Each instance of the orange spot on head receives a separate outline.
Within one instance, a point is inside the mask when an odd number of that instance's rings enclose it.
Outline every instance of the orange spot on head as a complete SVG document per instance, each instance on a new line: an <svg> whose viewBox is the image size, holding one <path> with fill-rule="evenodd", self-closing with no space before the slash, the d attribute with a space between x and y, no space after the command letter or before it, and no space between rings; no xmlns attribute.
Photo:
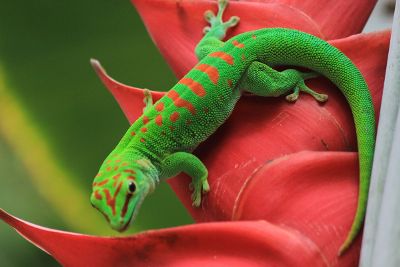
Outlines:
<svg viewBox="0 0 400 267"><path fill-rule="evenodd" d="M123 162L121 166L128 166L128 163L127 162Z"/></svg>
<svg viewBox="0 0 400 267"><path fill-rule="evenodd" d="M107 171L111 171L112 167L110 166L106 168Z"/></svg>
<svg viewBox="0 0 400 267"><path fill-rule="evenodd" d="M115 179L118 179L121 175L121 173L115 175L111 178Z"/></svg>
<svg viewBox="0 0 400 267"><path fill-rule="evenodd" d="M173 122L175 122L179 119L180 115L179 113L175 111L176 112L173 112L170 116L170 120Z"/></svg>
<svg viewBox="0 0 400 267"><path fill-rule="evenodd" d="M118 159L114 162L118 163L121 162L121 161L122 160Z"/></svg>
<svg viewBox="0 0 400 267"><path fill-rule="evenodd" d="M147 128L146 127L142 127L144 128L141 128L141 132L146 133L147 132Z"/></svg>
<svg viewBox="0 0 400 267"><path fill-rule="evenodd" d="M157 111L161 112L164 108L164 103L163 102L159 102L155 107L156 111Z"/></svg>
<svg viewBox="0 0 400 267"><path fill-rule="evenodd" d="M256 35L254 33L252 36L253 39L256 39Z"/></svg>
<svg viewBox="0 0 400 267"><path fill-rule="evenodd" d="M132 133L131 131L131 136L135 136L136 135L134 131Z"/></svg>
<svg viewBox="0 0 400 267"><path fill-rule="evenodd" d="M134 180L135 180L135 176L129 175L127 178L127 179Z"/></svg>
<svg viewBox="0 0 400 267"><path fill-rule="evenodd" d="M119 166L115 166L114 169L115 171L119 169Z"/></svg>
<svg viewBox="0 0 400 267"><path fill-rule="evenodd" d="M129 169L125 170L124 171L124 172L132 174L133 174L137 173L133 170Z"/></svg>
<svg viewBox="0 0 400 267"><path fill-rule="evenodd" d="M101 175L101 173L97 173L99 174L96 174L95 178L102 176Z"/></svg>
<svg viewBox="0 0 400 267"><path fill-rule="evenodd" d="M149 118L147 116L143 116L143 124L147 124L149 122Z"/></svg>
<svg viewBox="0 0 400 267"><path fill-rule="evenodd" d="M239 48L244 48L244 44L241 43L236 40L235 40L233 42L232 40L232 44L236 47Z"/></svg>
<svg viewBox="0 0 400 267"><path fill-rule="evenodd" d="M122 183L121 181L118 185L118 186L113 195L112 197L110 193L110 192L107 188L102 191L105 193L106 201L107 205L112 209L112 214L115 215L116 209L115 204L116 206L116 197L121 189Z"/></svg>
<svg viewBox="0 0 400 267"><path fill-rule="evenodd" d="M94 193L96 199L101 200L102 199L102 195L97 191L99 190L95 190Z"/></svg>
<svg viewBox="0 0 400 267"><path fill-rule="evenodd" d="M146 141L144 140L146 139L142 138L141 137L140 142L144 143Z"/></svg>
<svg viewBox="0 0 400 267"><path fill-rule="evenodd" d="M102 186L108 183L108 179L106 179L102 181L97 183L96 185L98 186Z"/></svg>

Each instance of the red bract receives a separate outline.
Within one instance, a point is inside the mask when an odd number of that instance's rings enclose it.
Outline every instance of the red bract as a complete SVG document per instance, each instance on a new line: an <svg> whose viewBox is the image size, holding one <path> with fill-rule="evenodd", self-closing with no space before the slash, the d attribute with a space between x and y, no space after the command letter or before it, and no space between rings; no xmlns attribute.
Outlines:
<svg viewBox="0 0 400 267"><path fill-rule="evenodd" d="M0 209L0 218L9 224L28 240L51 255L64 266L95 266L99 267L120 266L189 266L193 267L232 266L244 267L249 266L263 266L267 263L271 266L326 266L326 260L315 245L306 237L291 229L274 225L264 221L252 222L236 222L199 224L154 231L150 231L129 237L114 238L91 236L59 231L41 227L16 218L6 213Z"/></svg>
<svg viewBox="0 0 400 267"><path fill-rule="evenodd" d="M309 82L309 87L329 95L328 103L321 105L309 96L304 94L296 103L288 103L282 98L277 99L246 96L242 98L228 121L210 138L195 151L208 168L211 191L203 200L201 208L193 208L191 204L188 177L182 175L169 181L175 191L197 221L264 220L268 222L209 223L141 234L131 238L107 239L77 235L74 241L77 246L90 247L91 253L86 255L88 259L98 254L107 258L109 264L120 264L119 258L139 264L180 266L215 265L222 266L270 265L283 266L355 266L358 260L360 237L344 256L337 258L337 251L347 234L355 214L358 188L358 165L356 152L356 140L351 112L343 96L327 79L322 77ZM307 1L249 1L232 2L225 16L238 15L241 19L240 25L229 34L237 34L247 30L265 27L289 27L305 31L329 40L333 37L342 37L359 31L376 1ZM216 2L200 1L133 0L154 40L176 73L180 77L195 64L194 47L201 37L202 29L205 25L203 14L206 9L216 9ZM379 109L386 63L390 32L357 35L329 42L352 59L368 81L377 114ZM97 61L92 61L96 71L114 96L132 123L141 113L143 108L143 93L141 89L121 84L108 77ZM44 247L49 245L55 250L61 249L55 257L59 260L67 258L77 266L85 256L72 257L57 244L45 240L40 245ZM174 247L166 244L164 235L175 235ZM148 252L144 258L138 257L147 243ZM152 92L154 100L158 100L164 93ZM105 250L111 244L119 247L114 250ZM28 233L33 233L41 229L29 228Z"/></svg>
<svg viewBox="0 0 400 267"><path fill-rule="evenodd" d="M234 15L239 16L241 20L239 26L228 32L228 38L241 32L268 27L286 27L301 30L327 40L345 37L361 31L377 0L332 1L300 0L260 0L258 1L231 1L225 15L226 19ZM181 0L177 1L159 0L131 0L141 16L152 38L178 77L182 76L193 67L197 61L194 52L194 47L202 36L202 30L206 23L203 17L204 11L208 9L216 11L217 7L216 1L201 1Z"/></svg>

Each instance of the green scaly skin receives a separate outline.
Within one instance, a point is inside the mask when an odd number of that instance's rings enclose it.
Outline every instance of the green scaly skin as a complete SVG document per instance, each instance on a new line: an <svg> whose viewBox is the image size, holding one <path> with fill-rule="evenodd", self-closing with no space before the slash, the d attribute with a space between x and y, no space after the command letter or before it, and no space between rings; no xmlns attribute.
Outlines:
<svg viewBox="0 0 400 267"><path fill-rule="evenodd" d="M193 205L197 207L201 204L202 192L208 192L207 170L203 163L191 153L198 145L209 137L230 115L244 90L260 96L278 96L292 92L285 98L289 101L296 101L301 91L311 94L318 101L327 101L327 96L313 91L304 84L304 80L319 75L329 78L345 96L351 108L356 126L359 154L360 180L358 208L350 231L338 254L345 252L354 240L362 226L365 213L374 147L375 131L374 111L367 85L360 72L348 58L337 49L317 37L295 30L279 28L263 29L240 34L225 42L220 41L224 38L227 29L236 25L240 19L234 16L226 22L222 22L222 15L228 1L219 0L219 12L216 16L210 11L205 12L205 19L212 25L204 29L205 35L196 48L196 53L200 62L189 72L163 97L153 105L150 94L145 98L146 107L142 116L133 123L118 145L106 159L94 181L91 199L92 205L104 214L112 228L121 231L125 230L138 211L145 197L153 190L160 179L171 177L183 172L192 177ZM314 72L304 73L291 69L279 72L271 68L277 65L286 65L306 67Z"/></svg>

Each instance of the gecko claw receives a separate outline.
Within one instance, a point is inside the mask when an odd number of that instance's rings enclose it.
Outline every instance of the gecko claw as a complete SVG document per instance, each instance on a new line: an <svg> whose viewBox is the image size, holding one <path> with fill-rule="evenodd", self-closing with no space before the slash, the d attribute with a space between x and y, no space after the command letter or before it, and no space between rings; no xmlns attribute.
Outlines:
<svg viewBox="0 0 400 267"><path fill-rule="evenodd" d="M205 179L201 179L195 182L190 183L189 188L194 191L193 192L191 196L192 202L192 206L197 207L199 207L201 203L202 195L202 193L206 193L210 191L210 188L206 177Z"/></svg>
<svg viewBox="0 0 400 267"><path fill-rule="evenodd" d="M227 0L221 0L219 1L218 2L218 11L216 15L213 11L209 10L207 10L204 14L204 18L210 25L210 27L206 27L203 29L203 33L206 34L210 34L222 40L225 36L228 29L237 25L239 21L240 20L238 16L233 16L228 20L225 23L222 19L223 14L227 6L229 1Z"/></svg>

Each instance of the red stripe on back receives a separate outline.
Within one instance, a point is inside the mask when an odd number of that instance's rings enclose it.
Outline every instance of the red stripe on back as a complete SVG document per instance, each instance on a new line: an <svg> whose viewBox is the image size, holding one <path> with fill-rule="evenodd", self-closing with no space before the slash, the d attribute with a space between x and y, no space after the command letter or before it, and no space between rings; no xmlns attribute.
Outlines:
<svg viewBox="0 0 400 267"><path fill-rule="evenodd" d="M196 112L196 110L192 103L180 97L179 93L174 90L170 90L167 94L166 96L173 100L175 106L185 108L194 115Z"/></svg>
<svg viewBox="0 0 400 267"><path fill-rule="evenodd" d="M101 200L102 199L102 195L97 191L99 190L95 190L94 194L96 199Z"/></svg>
<svg viewBox="0 0 400 267"><path fill-rule="evenodd" d="M212 66L205 64L199 64L194 68L201 71L208 75L209 79L216 85L218 82L219 77L219 73L218 69Z"/></svg>
<svg viewBox="0 0 400 267"><path fill-rule="evenodd" d="M208 56L213 57L219 58L223 60L227 63L231 65L235 64L234 63L234 61L233 57L225 52L219 51L215 52L214 52L208 55Z"/></svg>
<svg viewBox="0 0 400 267"><path fill-rule="evenodd" d="M233 41L232 42L232 43L235 47L240 48L244 48L244 44L240 43L236 40L235 40Z"/></svg>
<svg viewBox="0 0 400 267"><path fill-rule="evenodd" d="M203 85L198 82L190 78L184 77L177 83L185 85L193 92L198 96L200 97L204 97L206 94L206 90L205 92Z"/></svg>

